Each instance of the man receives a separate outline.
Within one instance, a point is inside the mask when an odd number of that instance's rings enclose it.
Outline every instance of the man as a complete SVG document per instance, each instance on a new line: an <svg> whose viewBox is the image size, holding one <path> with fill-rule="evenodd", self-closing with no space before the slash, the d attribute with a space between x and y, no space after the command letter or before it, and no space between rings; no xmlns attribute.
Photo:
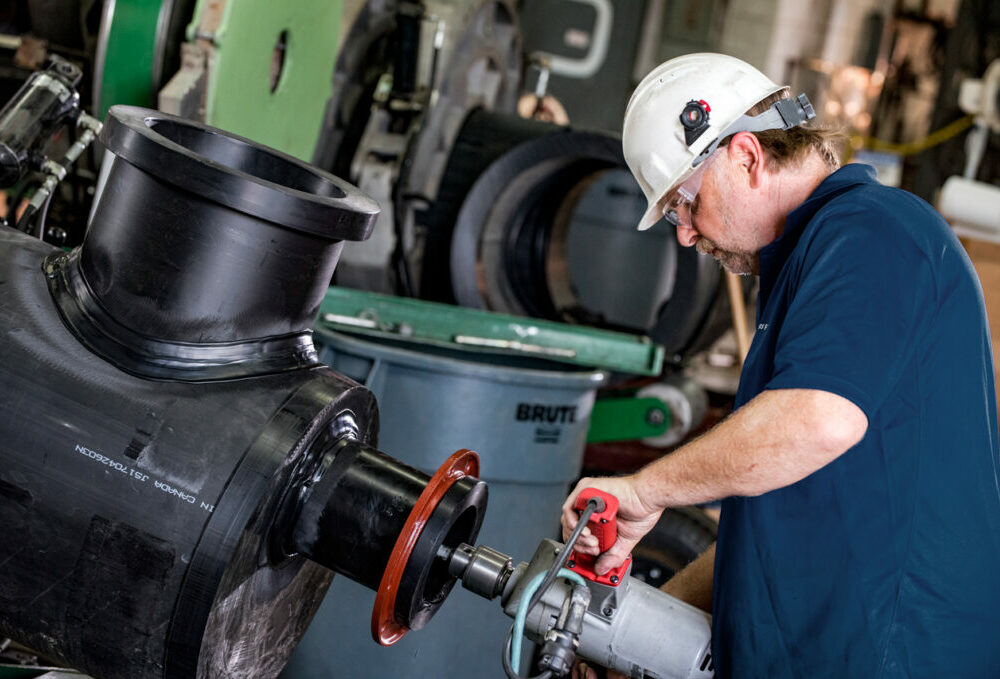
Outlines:
<svg viewBox="0 0 1000 679"><path fill-rule="evenodd" d="M667 591L713 612L713 648L717 677L789 678L1000 677L1000 459L991 348L981 288L963 249L939 214L910 193L878 185L870 168L852 164L839 169L826 135L805 125L812 108L739 59L700 53L666 62L644 79L630 101L623 126L626 158L650 202L640 230L667 216L681 244L715 256L729 271L760 276L757 332L745 363L733 414L710 432L628 477L581 480L563 508L564 538L577 522L571 505L580 489L593 485L619 498L619 541L596 563L599 573L620 563L666 508L724 499L717 545L668 583ZM596 554L596 540L585 533L577 548Z"/></svg>

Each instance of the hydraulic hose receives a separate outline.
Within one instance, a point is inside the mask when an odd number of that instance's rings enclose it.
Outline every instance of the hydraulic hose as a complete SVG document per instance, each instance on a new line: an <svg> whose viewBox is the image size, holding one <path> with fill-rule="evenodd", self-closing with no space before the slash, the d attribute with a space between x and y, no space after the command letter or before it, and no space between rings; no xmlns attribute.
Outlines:
<svg viewBox="0 0 1000 679"><path fill-rule="evenodd" d="M578 523L567 542L548 571L541 585L530 601L528 610L534 607L541 599L560 571L564 566L575 544L586 525L590 517L598 508L598 502L595 498L591 498L580 516Z"/></svg>
<svg viewBox="0 0 1000 679"><path fill-rule="evenodd" d="M538 573L527 585L520 601L512 630L512 637L510 657L512 665L519 669L523 633L530 602L530 596L534 595L546 574ZM580 586L586 587L586 582L580 575L564 568L557 573L557 577L564 578Z"/></svg>
<svg viewBox="0 0 1000 679"><path fill-rule="evenodd" d="M574 530L553 563L544 575L538 574L529 583L522 595L515 620L507 636L502 653L502 661L505 672L509 679L550 679L552 671L546 671L533 677L524 677L512 666L510 658L515 658L519 661L524 622L529 612L540 600L557 577L565 577L575 582L574 578L579 579L579 584L585 584L578 574L563 568L576 542L588 522L590 517L598 508L597 498L590 498ZM516 655L511 654L516 647ZM535 585L540 577L540 583Z"/></svg>

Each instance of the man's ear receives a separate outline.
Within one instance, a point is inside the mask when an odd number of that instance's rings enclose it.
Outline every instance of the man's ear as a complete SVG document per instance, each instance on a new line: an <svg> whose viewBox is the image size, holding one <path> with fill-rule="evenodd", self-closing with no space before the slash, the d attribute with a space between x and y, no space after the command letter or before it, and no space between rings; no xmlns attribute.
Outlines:
<svg viewBox="0 0 1000 679"><path fill-rule="evenodd" d="M759 187L763 179L765 154L758 138L750 132L739 132L733 136L728 145L728 149L731 156L736 161L736 165L742 172L746 172L750 187L755 189Z"/></svg>

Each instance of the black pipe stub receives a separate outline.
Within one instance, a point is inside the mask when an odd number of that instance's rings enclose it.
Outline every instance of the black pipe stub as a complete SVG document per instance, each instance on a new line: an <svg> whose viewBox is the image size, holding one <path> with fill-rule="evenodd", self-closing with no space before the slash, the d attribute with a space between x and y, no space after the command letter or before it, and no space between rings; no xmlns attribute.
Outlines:
<svg viewBox="0 0 1000 679"><path fill-rule="evenodd" d="M55 256L47 263L50 286L65 321L89 349L125 371L149 378L200 381L237 378L319 366L310 334L345 241L368 236L378 212L378 204L350 184L277 151L199 123L140 108L116 106L110 110L101 137L111 153L105 160L110 163L83 245L69 257Z"/></svg>
<svg viewBox="0 0 1000 679"><path fill-rule="evenodd" d="M308 558L377 592L373 623L373 637L385 646L394 643L410 629L420 629L437 611L455 583L439 553L442 548L451 549L476 540L487 504L487 485L478 479L478 457L470 451L458 451L432 477L355 440L343 439L333 444L307 470L295 496L289 498L278 522L272 529L272 559L277 552L283 559L295 554Z"/></svg>
<svg viewBox="0 0 1000 679"><path fill-rule="evenodd" d="M295 475L301 478L295 498L289 498L290 511L284 512L288 517L286 526L277 525L273 540L281 545L285 556L300 554L375 591L390 557L396 539L430 477L370 447L348 438L333 442L313 461L305 460L306 467Z"/></svg>
<svg viewBox="0 0 1000 679"><path fill-rule="evenodd" d="M231 343L189 344L154 339L117 322L96 299L81 275L79 264L79 249L68 254L58 253L46 259L44 269L50 291L65 323L86 347L126 372L153 379L200 382L242 378L316 367L321 364L309 333L304 332Z"/></svg>
<svg viewBox="0 0 1000 679"><path fill-rule="evenodd" d="M375 201L345 181L282 152L204 124L144 108L116 105L109 110L100 138L112 153L161 180L232 209L300 231L336 240L364 241L370 234L380 208Z"/></svg>

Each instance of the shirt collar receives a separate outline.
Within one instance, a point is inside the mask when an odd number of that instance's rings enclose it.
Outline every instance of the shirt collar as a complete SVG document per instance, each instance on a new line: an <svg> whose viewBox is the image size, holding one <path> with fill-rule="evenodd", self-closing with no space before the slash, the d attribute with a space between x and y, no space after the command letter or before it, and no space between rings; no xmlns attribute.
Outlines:
<svg viewBox="0 0 1000 679"><path fill-rule="evenodd" d="M766 297L765 290L769 292L788 258L797 244L806 226L817 212L831 200L844 191L856 185L877 183L875 168L865 164L853 163L844 166L827 176L802 204L787 215L782 235L760 250L760 260L762 303Z"/></svg>

